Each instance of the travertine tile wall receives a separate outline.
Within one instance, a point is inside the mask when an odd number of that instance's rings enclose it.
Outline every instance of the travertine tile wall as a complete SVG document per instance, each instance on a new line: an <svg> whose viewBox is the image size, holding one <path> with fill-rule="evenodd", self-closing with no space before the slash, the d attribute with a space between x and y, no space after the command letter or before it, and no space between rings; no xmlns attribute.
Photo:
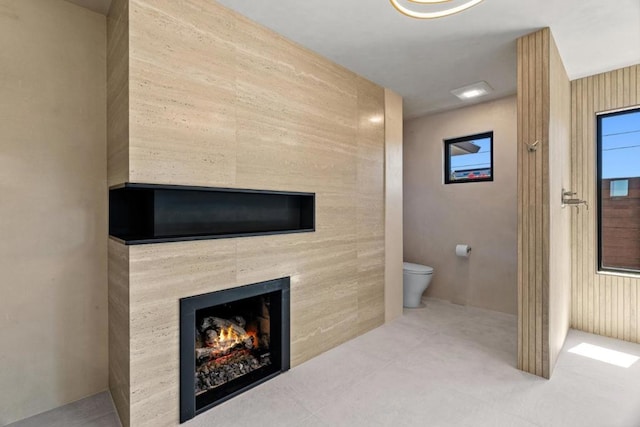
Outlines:
<svg viewBox="0 0 640 427"><path fill-rule="evenodd" d="M384 123L369 119L384 116L384 89L209 0L130 0L112 7L112 23L128 21L128 47L109 46L109 53L117 49L128 56L128 97L120 96L118 90L110 91L111 111L127 110L128 138L120 120L109 121L114 135L124 135L126 151L128 156L110 156L111 186L124 181L316 192L316 229L314 233L124 247L111 241L110 258L126 256L129 275L110 275L110 309L116 311L123 306L117 299L123 286L127 289L129 337L111 340L112 362L121 351L128 355L128 375L121 364L113 364L111 389L129 388L116 403L124 425L176 425L178 421L178 298L291 275L291 349L293 366L381 324L384 320ZM114 71L109 88L123 85ZM125 322L111 322L115 336ZM109 140L119 147L123 139ZM123 38L109 37L116 44Z"/></svg>
<svg viewBox="0 0 640 427"><path fill-rule="evenodd" d="M108 182L109 186L129 181L129 149L128 145L129 137L129 65L128 0L113 0L109 16L107 18L107 156Z"/></svg>

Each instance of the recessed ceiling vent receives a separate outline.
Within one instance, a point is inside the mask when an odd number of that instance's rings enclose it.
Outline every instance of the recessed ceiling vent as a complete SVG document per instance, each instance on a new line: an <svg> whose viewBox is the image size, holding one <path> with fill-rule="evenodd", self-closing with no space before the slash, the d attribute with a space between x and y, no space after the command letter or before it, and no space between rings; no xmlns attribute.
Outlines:
<svg viewBox="0 0 640 427"><path fill-rule="evenodd" d="M491 93L493 89L488 83L484 81L479 82L475 83L452 90L451 93L460 99L465 101L477 98Z"/></svg>

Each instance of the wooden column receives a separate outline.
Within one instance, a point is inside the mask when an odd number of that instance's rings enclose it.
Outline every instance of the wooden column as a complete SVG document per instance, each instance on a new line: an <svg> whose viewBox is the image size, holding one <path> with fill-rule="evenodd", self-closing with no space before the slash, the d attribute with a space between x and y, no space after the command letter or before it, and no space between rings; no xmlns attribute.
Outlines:
<svg viewBox="0 0 640 427"><path fill-rule="evenodd" d="M569 216L560 206L560 194L564 186L569 187L569 158L570 130L569 81L549 29L548 28L518 39L518 217L518 368L548 379L567 332L570 300L570 271Z"/></svg>

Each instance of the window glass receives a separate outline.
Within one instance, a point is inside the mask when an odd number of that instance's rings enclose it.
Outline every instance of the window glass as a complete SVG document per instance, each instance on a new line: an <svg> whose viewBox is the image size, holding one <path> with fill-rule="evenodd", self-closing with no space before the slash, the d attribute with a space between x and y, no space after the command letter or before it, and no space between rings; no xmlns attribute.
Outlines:
<svg viewBox="0 0 640 427"><path fill-rule="evenodd" d="M640 272L640 109L598 115L598 192L599 266L601 270Z"/></svg>
<svg viewBox="0 0 640 427"><path fill-rule="evenodd" d="M628 196L628 185L629 181L627 179L623 180L610 180L610 197L624 197Z"/></svg>
<svg viewBox="0 0 640 427"><path fill-rule="evenodd" d="M493 181L493 132L488 132L482 134L472 135L460 138L450 139L444 141L445 147L445 183L449 184L451 183L485 181Z"/></svg>

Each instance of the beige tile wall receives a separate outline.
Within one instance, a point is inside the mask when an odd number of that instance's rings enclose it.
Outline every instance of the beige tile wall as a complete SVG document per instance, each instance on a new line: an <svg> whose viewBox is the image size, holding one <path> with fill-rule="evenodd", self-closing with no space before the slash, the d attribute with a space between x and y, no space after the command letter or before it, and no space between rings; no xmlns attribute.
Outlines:
<svg viewBox="0 0 640 427"><path fill-rule="evenodd" d="M128 249L130 273L128 279L130 338L128 399L116 402L124 425L147 426L177 425L178 419L178 298L291 275L291 352L293 366L383 323L384 319L384 123L369 121L373 116L384 116L384 89L210 1L130 0L128 4L129 59L128 140L128 180L140 182L316 192L316 233L135 246ZM116 274L110 278L112 288L118 289L120 280ZM121 170L122 166L114 164L109 170Z"/></svg>

